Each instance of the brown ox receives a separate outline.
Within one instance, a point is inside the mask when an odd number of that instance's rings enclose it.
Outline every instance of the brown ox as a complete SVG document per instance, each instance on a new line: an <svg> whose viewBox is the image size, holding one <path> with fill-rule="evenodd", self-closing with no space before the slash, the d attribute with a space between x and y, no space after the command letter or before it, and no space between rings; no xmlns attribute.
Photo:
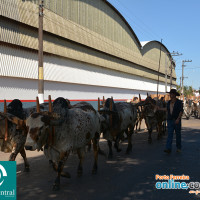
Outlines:
<svg viewBox="0 0 200 200"><path fill-rule="evenodd" d="M156 110L156 105L160 107L166 107L166 103L162 100L157 100L157 101L151 98L152 97L147 97L146 100L138 104L138 106L142 106L143 114L145 121L145 122L147 126L149 136L148 137L148 142L150 143L152 142L152 138L151 135L154 127L156 127L158 131L157 139L160 139L162 135L163 132L165 132L165 126L164 124L166 120L166 112L164 111Z"/></svg>
<svg viewBox="0 0 200 200"><path fill-rule="evenodd" d="M36 107L33 107L24 109L20 100L16 99L15 98L7 107L7 113L0 113L0 150L6 153L11 151L11 154L9 158L9 161L13 161L15 160L18 153L20 153L24 160L25 167L24 171L29 171L29 164L27 160L26 155L24 148L25 143L27 134L26 130L25 121L24 121L31 113L36 111ZM44 110L46 105L40 105L40 110ZM6 124L4 123L8 123L7 134L6 133ZM8 122L5 121L8 120Z"/></svg>
<svg viewBox="0 0 200 200"><path fill-rule="evenodd" d="M122 150L120 149L119 148L119 142L123 137L124 131L127 135L128 139L128 146L126 151L127 155L132 149L132 144L131 137L133 133L135 124L137 117L137 111L135 106L130 103L122 102L114 103L113 99L108 98L105 102L105 104L102 110L100 110L100 111L105 119L105 121L102 126L103 128L102 133L103 131L103 137L108 141L109 151L109 157L113 157L112 146L112 141L116 142L115 143L114 147L116 148L118 152Z"/></svg>

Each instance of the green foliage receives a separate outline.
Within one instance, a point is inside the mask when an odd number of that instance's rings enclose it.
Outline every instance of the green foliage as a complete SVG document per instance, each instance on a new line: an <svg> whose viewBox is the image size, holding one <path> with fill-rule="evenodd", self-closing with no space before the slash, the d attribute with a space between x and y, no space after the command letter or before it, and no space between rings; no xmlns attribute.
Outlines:
<svg viewBox="0 0 200 200"><path fill-rule="evenodd" d="M192 86L184 86L184 96L194 96L193 91L193 90Z"/></svg>
<svg viewBox="0 0 200 200"><path fill-rule="evenodd" d="M190 96L194 96L193 90L192 86L184 86L184 95L185 97ZM177 90L179 93L180 95L181 93L181 89L180 85L177 85ZM200 89L199 88L199 90L200 90Z"/></svg>

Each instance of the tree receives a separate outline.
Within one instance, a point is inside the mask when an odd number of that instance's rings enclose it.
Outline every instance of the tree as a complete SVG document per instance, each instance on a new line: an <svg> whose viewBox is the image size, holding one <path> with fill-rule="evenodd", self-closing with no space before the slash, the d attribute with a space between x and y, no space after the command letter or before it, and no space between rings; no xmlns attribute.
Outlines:
<svg viewBox="0 0 200 200"><path fill-rule="evenodd" d="M193 90L192 86L184 86L184 95L185 97L190 96L194 96Z"/></svg>
<svg viewBox="0 0 200 200"><path fill-rule="evenodd" d="M190 96L194 96L193 90L192 86L184 86L184 95L185 97ZM177 85L177 91L180 95L182 91L180 90L182 89L180 85ZM200 92L200 87L199 90Z"/></svg>

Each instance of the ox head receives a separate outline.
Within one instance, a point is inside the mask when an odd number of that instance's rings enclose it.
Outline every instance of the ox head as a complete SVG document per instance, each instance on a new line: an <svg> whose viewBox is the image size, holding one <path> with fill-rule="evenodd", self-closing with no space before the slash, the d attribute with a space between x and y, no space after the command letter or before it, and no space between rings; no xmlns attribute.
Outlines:
<svg viewBox="0 0 200 200"><path fill-rule="evenodd" d="M136 104L137 108L138 106L142 106L144 108L142 109L143 111L144 116L149 117L154 117L155 115L156 110L157 112L156 107L156 101L150 97L149 96L144 100L146 101L138 102L140 103Z"/></svg>
<svg viewBox="0 0 200 200"><path fill-rule="evenodd" d="M24 119L25 115L24 117L24 112L23 108L22 103L19 99L15 99L9 104L8 104L7 108L7 112L21 119Z"/></svg>
<svg viewBox="0 0 200 200"><path fill-rule="evenodd" d="M60 113L58 114L64 117L66 117L68 112L68 109L70 105L68 101L62 97L58 97L53 103L53 112L58 113Z"/></svg>
<svg viewBox="0 0 200 200"><path fill-rule="evenodd" d="M108 110L117 112L115 111L117 111L113 98L107 98L104 104L103 110Z"/></svg>
<svg viewBox="0 0 200 200"><path fill-rule="evenodd" d="M151 104L148 104L144 106L144 111L143 109L144 115L144 116L149 117L154 117L155 115L156 110L155 109Z"/></svg>
<svg viewBox="0 0 200 200"><path fill-rule="evenodd" d="M104 120L102 124L101 123L102 132L107 131L105 130L116 128L119 123L119 118L116 106L114 102L113 98L107 98L104 104L103 109L98 111L104 118Z"/></svg>
<svg viewBox="0 0 200 200"><path fill-rule="evenodd" d="M48 139L50 128L50 126L58 126L62 124L64 120L65 119L61 119L57 114L53 113L46 112L43 112L39 113L35 113L30 115L26 121L26 124L28 133L25 145L25 149L33 151L37 149L38 151L42 149L42 145L43 147L46 143Z"/></svg>

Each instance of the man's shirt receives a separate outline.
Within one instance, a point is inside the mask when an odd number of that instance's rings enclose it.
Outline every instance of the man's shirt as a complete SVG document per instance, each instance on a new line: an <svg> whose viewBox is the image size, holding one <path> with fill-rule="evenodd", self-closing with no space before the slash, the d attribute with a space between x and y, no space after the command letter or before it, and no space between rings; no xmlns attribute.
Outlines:
<svg viewBox="0 0 200 200"><path fill-rule="evenodd" d="M170 107L171 99L167 104L167 112L168 116L167 119L170 120L176 120L179 116L180 112L183 112L183 104L181 100L177 99L174 104L172 114L170 112Z"/></svg>

